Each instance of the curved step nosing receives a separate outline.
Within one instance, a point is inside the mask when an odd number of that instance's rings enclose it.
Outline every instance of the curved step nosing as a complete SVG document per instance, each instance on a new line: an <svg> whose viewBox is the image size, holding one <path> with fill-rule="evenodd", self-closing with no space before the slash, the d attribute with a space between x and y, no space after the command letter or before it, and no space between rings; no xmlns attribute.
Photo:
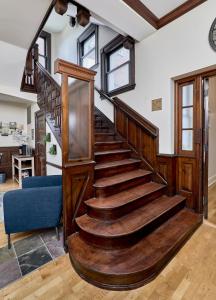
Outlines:
<svg viewBox="0 0 216 300"><path fill-rule="evenodd" d="M88 203L87 204L87 200L85 203L88 207L94 210L101 211L110 211L125 207L130 204L142 198L148 197L149 196L166 188L165 184L164 186L162 186L158 188L153 191L151 191L143 195L138 196L135 198L134 198L127 202L119 206L109 207L97 207L92 205Z"/></svg>
<svg viewBox="0 0 216 300"><path fill-rule="evenodd" d="M113 239L122 238L136 233L143 229L143 228L148 226L152 223L156 221L156 220L164 215L173 209L178 207L179 206L183 205L183 203L187 200L183 199L176 203L174 204L165 210L161 211L160 214L153 216L153 218L149 220L145 223L140 226L134 230L126 233L124 234L116 234L115 236L113 235L107 235L110 233L106 233L106 235L98 234L97 234L93 232L87 231L87 229L82 227L79 223L79 222L77 219L76 222L77 224L80 229L90 235L101 238Z"/></svg>
<svg viewBox="0 0 216 300"><path fill-rule="evenodd" d="M144 178L151 175L153 173L151 172L141 175L138 175L132 178L129 178L119 182L108 184L110 185L97 185L97 183L96 183L92 186L97 189L106 189L111 188L117 185L126 183L137 179L137 180L140 179Z"/></svg>
<svg viewBox="0 0 216 300"><path fill-rule="evenodd" d="M110 165L102 167L98 167L96 164L95 168L95 171L100 171L108 169L112 169L122 167L133 165L141 163L141 160L136 160L129 162L125 162L121 164Z"/></svg>
<svg viewBox="0 0 216 300"><path fill-rule="evenodd" d="M137 270L137 271L118 274L114 273L104 273L98 270L92 269L87 266L82 264L73 257L72 256L71 252L69 250L69 256L72 263L76 271L81 275L77 270L76 265L77 263L83 270L83 268L88 272L94 272L94 273L107 278L120 278L123 282L123 280L127 279L127 283L129 278L124 278L126 277L141 276L141 274L143 278L144 274L145 273L149 272L151 276L148 276L142 281L128 283L127 284L131 286L131 287L140 283L140 285L146 282L150 281L157 276L160 272L173 257L180 249L187 240L194 232L200 224L200 223L194 225L192 230L191 231L181 235L175 243L175 244L171 246L167 250L165 254L161 255L159 259L153 264L141 270ZM99 282L99 286L103 286L103 285L110 288L114 287L113 285ZM125 288L125 285L121 284L116 284L115 287L116 290L121 289L121 287ZM82 274L88 282L89 278L90 277L87 277ZM163 264L162 261L163 263L163 258L166 258ZM75 259L75 263L74 265L74 261ZM154 274L155 276L152 275Z"/></svg>

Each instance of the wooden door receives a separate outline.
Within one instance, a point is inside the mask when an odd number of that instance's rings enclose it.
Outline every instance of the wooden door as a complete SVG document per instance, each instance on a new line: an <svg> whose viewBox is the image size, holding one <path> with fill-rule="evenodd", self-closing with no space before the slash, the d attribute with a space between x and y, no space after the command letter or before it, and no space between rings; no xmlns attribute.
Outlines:
<svg viewBox="0 0 216 300"><path fill-rule="evenodd" d="M202 120L203 116L202 103L203 103L202 96L202 80L201 76L194 76L189 78L183 79L176 82L176 154L178 155L177 164L177 191L187 198L187 207L194 210L198 213L203 213L202 189L203 187L202 168L202 156L203 152L202 145Z"/></svg>
<svg viewBox="0 0 216 300"><path fill-rule="evenodd" d="M35 113L35 172L36 176L42 176L46 175L46 145L45 141L46 131L46 127L45 114L43 110L41 110Z"/></svg>

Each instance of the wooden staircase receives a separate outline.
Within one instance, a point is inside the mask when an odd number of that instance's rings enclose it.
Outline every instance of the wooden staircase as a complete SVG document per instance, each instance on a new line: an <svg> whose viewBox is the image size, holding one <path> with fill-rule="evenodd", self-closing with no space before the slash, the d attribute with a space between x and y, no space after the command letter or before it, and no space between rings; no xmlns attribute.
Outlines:
<svg viewBox="0 0 216 300"><path fill-rule="evenodd" d="M95 114L95 181L94 185L95 197L85 201L87 213L76 219L77 232L68 237L68 248L71 261L75 269L83 279L99 287L114 290L125 290L137 288L155 278L203 221L201 216L186 208L186 198L180 195L166 196L167 189L166 185L155 181L152 171L146 170L141 159L131 149L126 142L116 133L112 124L104 119L98 109Z"/></svg>
<svg viewBox="0 0 216 300"><path fill-rule="evenodd" d="M114 105L115 125L106 118L99 110L95 108L95 134L94 157L91 150L90 162L77 161L73 164L66 161L63 174L64 202L63 216L64 222L64 242L69 251L71 261L78 274L87 281L99 287L114 290L125 290L137 288L154 279L189 238L202 222L202 216L197 208L193 192L180 189L176 177L177 171L174 157L158 154L158 143L159 129L117 98L110 99L105 93L102 96ZM62 102L60 88L52 78L38 62L36 49L34 51L34 69L30 76L26 75L22 83L23 90L37 92L40 109L45 111L48 124L55 135L60 145L67 144L67 139L61 139L63 127L62 116ZM63 61L58 61L56 65L60 65L59 70L66 67L66 70L77 72L77 66ZM91 77L91 85L93 88L93 74L90 70L83 70L79 71ZM94 158L96 163L94 169Z"/></svg>

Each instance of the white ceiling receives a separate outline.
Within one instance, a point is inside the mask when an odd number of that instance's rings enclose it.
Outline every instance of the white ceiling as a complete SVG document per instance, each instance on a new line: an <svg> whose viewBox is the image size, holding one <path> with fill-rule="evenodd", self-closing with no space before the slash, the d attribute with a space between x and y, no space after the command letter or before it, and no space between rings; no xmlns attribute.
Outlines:
<svg viewBox="0 0 216 300"><path fill-rule="evenodd" d="M53 0L11 0L0 0L0 40L20 47L28 49L47 10L52 1Z"/></svg>
<svg viewBox="0 0 216 300"><path fill-rule="evenodd" d="M161 1L155 0L141 0L142 3L147 7L159 18L163 17L165 15L173 10L182 4L188 1L184 0L165 0Z"/></svg>
<svg viewBox="0 0 216 300"><path fill-rule="evenodd" d="M58 33L62 31L69 22L69 16L71 16L75 17L77 13L77 7L69 3L68 10L66 14L62 16L56 13L54 8L48 19L44 27L44 30L49 32L52 33ZM93 15L91 15L91 17L90 22L102 25L105 25L98 19L101 19L97 17L97 18Z"/></svg>
<svg viewBox="0 0 216 300"><path fill-rule="evenodd" d="M107 24L112 24L112 28L114 28L118 31L122 32L132 37L138 41L140 41L151 34L157 30L152 26L128 6L121 0L99 0L101 1L95 0L76 0L81 4L89 9L90 11L99 16L104 20L105 20Z"/></svg>

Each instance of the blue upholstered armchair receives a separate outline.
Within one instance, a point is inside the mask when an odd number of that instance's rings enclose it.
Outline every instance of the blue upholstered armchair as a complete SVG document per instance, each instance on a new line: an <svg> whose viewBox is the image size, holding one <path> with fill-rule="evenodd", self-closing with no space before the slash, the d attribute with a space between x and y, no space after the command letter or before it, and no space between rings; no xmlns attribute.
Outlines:
<svg viewBox="0 0 216 300"><path fill-rule="evenodd" d="M55 227L58 235L58 228L60 221L62 210L62 177L58 175L52 176L36 176L23 179L22 186L24 187L20 190L16 190L5 193L3 200L4 213L5 231L8 236L8 247L11 248L10 234L20 232L30 231L38 229Z"/></svg>

